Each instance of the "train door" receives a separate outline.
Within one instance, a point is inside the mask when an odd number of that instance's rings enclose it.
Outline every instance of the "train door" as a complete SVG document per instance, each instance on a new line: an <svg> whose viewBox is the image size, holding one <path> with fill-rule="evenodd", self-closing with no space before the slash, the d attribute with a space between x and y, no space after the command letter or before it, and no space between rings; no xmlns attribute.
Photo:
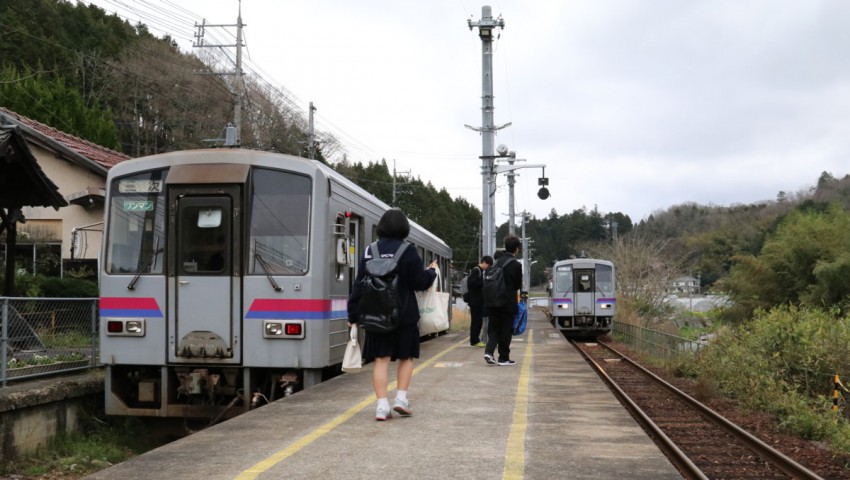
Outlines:
<svg viewBox="0 0 850 480"><path fill-rule="evenodd" d="M175 312L170 327L174 348L168 356L171 361L197 361L201 359L213 359L228 363L240 360L234 346L239 334L238 286L233 283L242 277L234 276L240 255L234 233L239 231L239 216L233 213L239 211L239 186L226 188L205 189L196 187L182 191L177 189L171 193L172 203L173 243L172 268L176 282L172 292Z"/></svg>
<svg viewBox="0 0 850 480"><path fill-rule="evenodd" d="M575 269L573 277L574 281L573 290L575 292L574 303L575 314L582 315L589 315L594 313L595 301L595 270L591 269Z"/></svg>
<svg viewBox="0 0 850 480"><path fill-rule="evenodd" d="M359 260L362 255L362 251L360 229L360 220L355 217L351 217L348 222L348 243L349 253L348 257L349 277L349 292L351 291L359 266Z"/></svg>

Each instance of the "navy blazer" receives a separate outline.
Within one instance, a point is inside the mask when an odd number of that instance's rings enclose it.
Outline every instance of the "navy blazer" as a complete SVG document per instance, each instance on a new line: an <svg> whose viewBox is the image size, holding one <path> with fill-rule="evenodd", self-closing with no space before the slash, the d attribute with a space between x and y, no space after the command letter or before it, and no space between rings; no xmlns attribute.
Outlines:
<svg viewBox="0 0 850 480"><path fill-rule="evenodd" d="M427 290L431 285L436 277L436 272L432 269L425 269L423 261L418 254L414 245L410 244L403 253L398 263L398 293L401 305L400 312L400 326L416 324L420 319L418 304L414 292ZM362 294L360 284L365 272L366 261L374 257L369 244L364 253L364 257L360 259L358 271L348 302L348 315L350 323L357 323L358 304ZM382 257L386 256L392 257L401 245L402 240L394 238L378 239L378 249Z"/></svg>
<svg viewBox="0 0 850 480"><path fill-rule="evenodd" d="M483 272L480 266L475 266L470 272L468 277L467 284L469 292L469 300L468 304L474 306L482 306L484 302L483 299Z"/></svg>

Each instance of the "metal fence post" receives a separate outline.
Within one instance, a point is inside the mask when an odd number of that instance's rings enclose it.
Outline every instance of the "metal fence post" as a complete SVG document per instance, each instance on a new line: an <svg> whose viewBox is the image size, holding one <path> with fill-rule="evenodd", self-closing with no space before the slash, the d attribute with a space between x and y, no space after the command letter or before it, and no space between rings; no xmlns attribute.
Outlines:
<svg viewBox="0 0 850 480"><path fill-rule="evenodd" d="M90 366L97 366L97 348L98 338L97 325L98 305L99 299L92 299L91 314L91 355Z"/></svg>
<svg viewBox="0 0 850 480"><path fill-rule="evenodd" d="M7 382L7 353L9 332L8 311L8 298L4 298L2 301L2 307L0 307L0 317L2 317L2 323L0 326L0 382L2 382L2 387L5 387Z"/></svg>

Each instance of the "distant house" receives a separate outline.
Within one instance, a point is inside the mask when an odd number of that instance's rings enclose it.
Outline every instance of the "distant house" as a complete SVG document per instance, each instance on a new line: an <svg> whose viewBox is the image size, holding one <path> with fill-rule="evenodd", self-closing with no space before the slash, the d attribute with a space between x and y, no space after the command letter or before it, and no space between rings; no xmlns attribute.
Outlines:
<svg viewBox="0 0 850 480"><path fill-rule="evenodd" d="M58 187L59 192L70 205L57 210L45 207L25 207L21 210L27 222L17 225L18 235L15 252L9 252L4 238L0 238L0 252L7 258L14 254L17 269L24 269L31 273L41 273L49 275L61 275L64 269L86 266L93 271L97 271L97 260L102 239L106 174L110 168L120 162L129 159L127 155L105 148L0 107L0 126L16 126L24 136L27 147L43 173ZM61 259L60 263L49 259Z"/></svg>
<svg viewBox="0 0 850 480"><path fill-rule="evenodd" d="M693 294L700 293L700 283L699 279L689 276L682 276L674 279L668 288L668 292L676 294L679 293L688 293Z"/></svg>

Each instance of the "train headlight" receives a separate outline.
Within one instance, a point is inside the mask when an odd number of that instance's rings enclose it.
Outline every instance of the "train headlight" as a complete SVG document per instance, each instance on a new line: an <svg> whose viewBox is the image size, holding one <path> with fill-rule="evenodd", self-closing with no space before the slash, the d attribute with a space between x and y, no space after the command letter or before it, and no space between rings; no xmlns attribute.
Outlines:
<svg viewBox="0 0 850 480"><path fill-rule="evenodd" d="M268 338L268 337L272 337L279 336L283 333L282 324L281 322L266 322L264 325L264 336Z"/></svg>
<svg viewBox="0 0 850 480"><path fill-rule="evenodd" d="M565 303L563 304L558 304L557 307L559 309L569 309L570 305Z"/></svg>
<svg viewBox="0 0 850 480"><path fill-rule="evenodd" d="M144 320L131 320L126 322L126 330L129 335L144 335Z"/></svg>
<svg viewBox="0 0 850 480"><path fill-rule="evenodd" d="M600 308L603 309L610 309L612 308L612 304L608 303L609 304L600 304Z"/></svg>
<svg viewBox="0 0 850 480"><path fill-rule="evenodd" d="M301 339L305 338L305 325L304 320L264 320L263 325L263 337L273 339Z"/></svg>

